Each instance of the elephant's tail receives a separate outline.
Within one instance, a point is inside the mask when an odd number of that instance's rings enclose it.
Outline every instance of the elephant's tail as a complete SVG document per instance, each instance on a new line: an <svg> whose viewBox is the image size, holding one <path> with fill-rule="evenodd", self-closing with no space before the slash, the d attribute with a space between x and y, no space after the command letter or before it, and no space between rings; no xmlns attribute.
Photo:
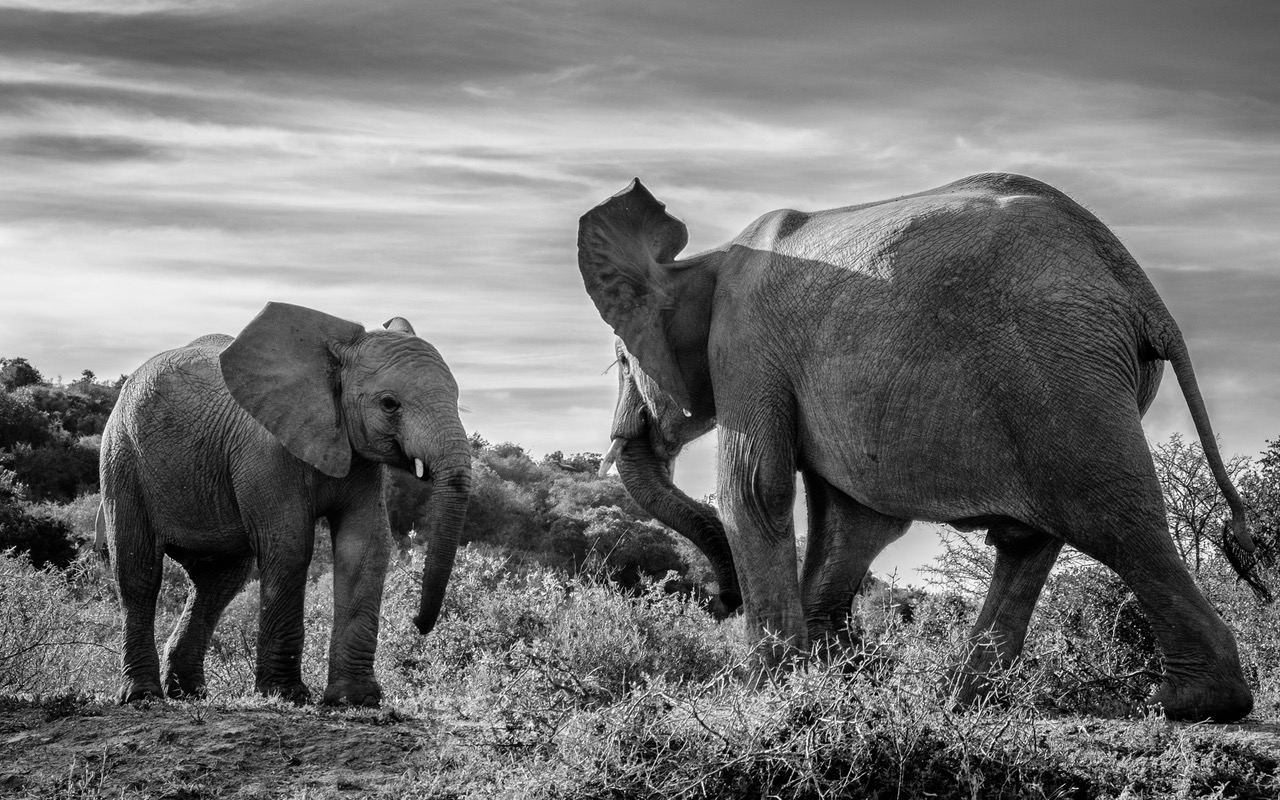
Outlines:
<svg viewBox="0 0 1280 800"><path fill-rule="evenodd" d="M1176 329L1174 335L1169 337L1163 356L1169 360L1191 414L1204 454L1219 488L1227 502L1232 517L1224 524L1221 544L1224 554L1242 580L1246 581L1259 599L1269 603L1275 600L1258 573L1258 568L1273 565L1274 557L1270 547L1259 549L1247 528L1245 505L1233 484L1223 461L1199 387L1185 342Z"/></svg>

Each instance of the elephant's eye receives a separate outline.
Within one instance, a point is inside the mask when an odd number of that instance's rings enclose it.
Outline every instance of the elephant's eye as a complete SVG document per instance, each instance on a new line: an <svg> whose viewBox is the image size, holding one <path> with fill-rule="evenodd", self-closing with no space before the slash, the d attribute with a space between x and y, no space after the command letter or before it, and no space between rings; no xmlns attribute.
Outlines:
<svg viewBox="0 0 1280 800"><path fill-rule="evenodd" d="M382 410L388 413L392 413L396 411L400 408L400 404L394 397L387 395L389 396L383 396L379 401Z"/></svg>

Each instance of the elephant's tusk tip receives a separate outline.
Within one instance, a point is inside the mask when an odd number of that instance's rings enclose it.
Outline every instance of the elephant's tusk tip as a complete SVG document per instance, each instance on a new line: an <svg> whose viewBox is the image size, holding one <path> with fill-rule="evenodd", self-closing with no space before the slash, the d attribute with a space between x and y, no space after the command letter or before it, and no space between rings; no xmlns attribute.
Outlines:
<svg viewBox="0 0 1280 800"><path fill-rule="evenodd" d="M415 457L414 462L414 470L416 478L422 479L424 475L424 465L421 459Z"/></svg>
<svg viewBox="0 0 1280 800"><path fill-rule="evenodd" d="M626 444L627 440L622 437L613 439L609 448L602 458L600 467L598 471L598 478L605 478L610 469L616 461L618 454Z"/></svg>

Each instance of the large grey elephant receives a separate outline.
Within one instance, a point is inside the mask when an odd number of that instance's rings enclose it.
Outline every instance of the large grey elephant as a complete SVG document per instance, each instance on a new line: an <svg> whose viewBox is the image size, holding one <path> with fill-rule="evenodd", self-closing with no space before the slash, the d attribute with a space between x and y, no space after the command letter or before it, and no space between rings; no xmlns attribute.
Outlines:
<svg viewBox="0 0 1280 800"><path fill-rule="evenodd" d="M387 465L410 471L433 484L431 521L417 628L426 634L435 624L451 569L470 491L471 448L458 416L458 387L440 354L399 317L379 331L300 306L271 302L237 337L209 335L150 359L128 379L103 434L101 469L105 534L124 612L123 703L149 697L197 695L204 691L204 657L218 617L258 565L261 607L257 648L256 690L302 703L310 695L301 678L304 590L318 518L329 520L334 550L334 614L325 702L373 705L382 697L373 666L390 535L384 498ZM163 689L154 636L155 607L166 553L182 565L194 584L181 618L166 645Z"/></svg>
<svg viewBox="0 0 1280 800"><path fill-rule="evenodd" d="M783 210L766 214L724 246L678 261L688 230L638 180L580 218L579 265L587 291L622 341L623 384L636 387L615 415L613 453L624 464L631 449L668 453L716 424L719 432L718 497L744 600L749 636L762 639L760 658L768 666L830 631L873 558L917 519L985 529L997 552L995 574L975 630L990 631L992 646L975 648L963 694L972 696L993 664L1017 657L1043 584L1065 541L1116 571L1137 594L1166 659L1163 682L1152 697L1171 718L1237 719L1253 707L1232 634L1192 581L1168 536L1160 488L1139 420L1158 388L1164 360L1171 361L1219 484L1232 507L1234 547L1252 552L1239 497L1226 477L1181 333L1144 273L1114 235L1091 214L1054 188L1024 176L981 175L898 199L811 213ZM803 580L798 580L792 513L797 469L805 484L811 527ZM627 485L662 481L660 458L645 477L622 475ZM635 396L664 397L636 414Z"/></svg>

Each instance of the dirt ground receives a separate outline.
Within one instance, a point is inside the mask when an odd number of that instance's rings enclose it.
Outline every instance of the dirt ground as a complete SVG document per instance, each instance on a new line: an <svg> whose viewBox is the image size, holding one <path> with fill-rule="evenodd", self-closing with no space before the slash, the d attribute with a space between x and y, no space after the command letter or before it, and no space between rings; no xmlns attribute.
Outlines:
<svg viewBox="0 0 1280 800"><path fill-rule="evenodd" d="M201 704L155 703L141 708L68 701L40 704L0 699L0 798L170 798L177 800L208 798L353 798L410 794L416 798L457 798L450 786L459 776L448 774L450 748L484 746L487 733L478 726L405 716L390 710L343 712L265 704L261 707L230 708ZM1248 746L1258 755L1280 761L1280 722L1269 719L1224 726L1198 726L1197 733ZM1053 724L1055 737L1066 738L1079 748L1105 748L1122 726L1140 724L1121 720L1061 720ZM465 758L452 763L465 770Z"/></svg>
<svg viewBox="0 0 1280 800"><path fill-rule="evenodd" d="M405 718L393 712L328 712L284 706L227 710L197 704L157 703L141 708L66 702L54 705L0 704L0 797L65 798L194 798L357 797L387 793L394 795L421 779L416 797L449 796L448 791L431 791L439 772L438 744L443 737L465 740L471 732L460 726L445 728L428 720ZM419 775L430 764L431 773Z"/></svg>

